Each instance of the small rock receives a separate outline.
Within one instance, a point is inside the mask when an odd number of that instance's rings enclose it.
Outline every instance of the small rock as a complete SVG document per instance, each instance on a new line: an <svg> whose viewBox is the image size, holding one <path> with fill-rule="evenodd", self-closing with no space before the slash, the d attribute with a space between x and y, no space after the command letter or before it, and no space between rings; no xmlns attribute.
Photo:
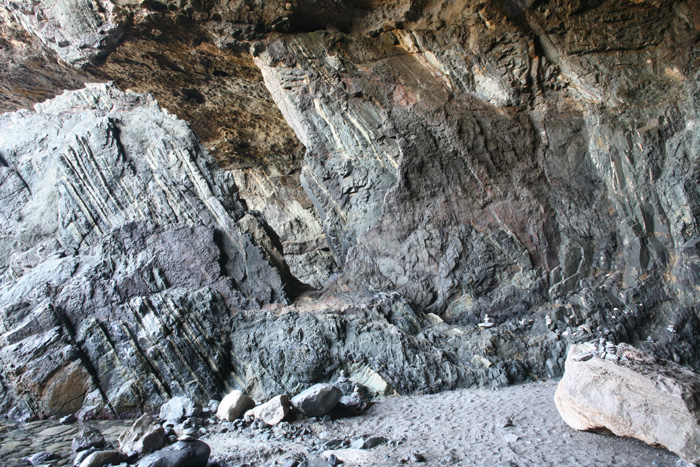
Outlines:
<svg viewBox="0 0 700 467"><path fill-rule="evenodd" d="M69 414L59 419L59 423L64 425L68 425L73 424L77 422L77 419L74 414Z"/></svg>
<svg viewBox="0 0 700 467"><path fill-rule="evenodd" d="M49 461L58 459L57 455L53 453L44 451L37 453L25 458L30 464L34 466L47 463Z"/></svg>
<svg viewBox="0 0 700 467"><path fill-rule="evenodd" d="M410 455L410 461L416 463L423 463L427 461L427 460L424 454L419 452L415 452Z"/></svg>
<svg viewBox="0 0 700 467"><path fill-rule="evenodd" d="M101 448L105 446L105 439L99 429L91 426L85 426L72 441L71 446L73 452L77 452L88 449L92 447Z"/></svg>
<svg viewBox="0 0 700 467"><path fill-rule="evenodd" d="M92 453L79 464L79 467L102 467L109 464L118 464L128 459L128 456L119 451L109 450L111 451L97 451Z"/></svg>
<svg viewBox="0 0 700 467"><path fill-rule="evenodd" d="M340 380L334 385L343 391L343 395L340 400L334 411L346 415L358 415L366 412L372 405L371 397L368 390L364 385L352 383L350 380L348 384ZM346 391L347 386L351 387L350 391Z"/></svg>
<svg viewBox="0 0 700 467"><path fill-rule="evenodd" d="M510 444L517 442L519 438L517 435L512 434L508 433L510 434L505 434L503 437L506 442Z"/></svg>
<svg viewBox="0 0 700 467"><path fill-rule="evenodd" d="M165 441L165 431L163 427L159 425L157 420L149 414L145 414L136 420L132 426L121 434L118 439L121 451L126 453L135 452L139 455L149 453L161 448Z"/></svg>
<svg viewBox="0 0 700 467"><path fill-rule="evenodd" d="M360 438L352 442L350 447L353 449L370 449L379 445L387 443L387 439L383 437L379 436L374 436L367 438Z"/></svg>
<svg viewBox="0 0 700 467"><path fill-rule="evenodd" d="M162 420L169 421L180 422L186 418L199 415L201 408L192 400L186 397L181 396L177 396L161 406L159 417Z"/></svg>
<svg viewBox="0 0 700 467"><path fill-rule="evenodd" d="M213 400L209 400L207 407L209 408L210 412L211 413L215 413L217 412L220 401L211 399Z"/></svg>
<svg viewBox="0 0 700 467"><path fill-rule="evenodd" d="M247 411L255 407L255 401L240 390L234 390L224 397L222 401L218 405L216 412L216 417L219 419L231 422L237 419Z"/></svg>
<svg viewBox="0 0 700 467"><path fill-rule="evenodd" d="M300 393L291 400L292 406L301 413L311 417L320 417L329 413L336 405L340 400L342 396L342 391L338 388L329 384L317 384Z"/></svg>
<svg viewBox="0 0 700 467"><path fill-rule="evenodd" d="M187 442L179 441L173 445L150 454L140 460L137 465L139 467L205 467L208 463L210 452L210 447L205 443L198 440Z"/></svg>
<svg viewBox="0 0 700 467"><path fill-rule="evenodd" d="M594 352L592 351L585 351L579 353L574 356L573 357L574 361L580 362L589 360L594 356Z"/></svg>
<svg viewBox="0 0 700 467"><path fill-rule="evenodd" d="M289 399L286 395L279 395L269 401L246 412L245 417L247 419L254 418L262 421L268 425L274 426L284 420L288 416L291 407Z"/></svg>
<svg viewBox="0 0 700 467"><path fill-rule="evenodd" d="M95 448L91 448L86 450L78 452L75 457L73 462L73 466L75 467L79 467L83 460L84 460L89 456L97 450Z"/></svg>
<svg viewBox="0 0 700 467"><path fill-rule="evenodd" d="M189 417L183 422L183 426L186 427L194 427L196 428L202 425L204 421L203 420L202 418L198 417Z"/></svg>
<svg viewBox="0 0 700 467"><path fill-rule="evenodd" d="M329 454L327 459L328 463L328 465L332 466L336 466L340 464L341 462L338 458L338 457L333 454Z"/></svg>

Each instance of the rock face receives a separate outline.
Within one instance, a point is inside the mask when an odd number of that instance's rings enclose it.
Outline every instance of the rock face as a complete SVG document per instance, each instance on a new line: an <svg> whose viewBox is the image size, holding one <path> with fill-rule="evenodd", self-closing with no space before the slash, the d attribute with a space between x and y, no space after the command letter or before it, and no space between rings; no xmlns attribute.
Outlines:
<svg viewBox="0 0 700 467"><path fill-rule="evenodd" d="M162 1L5 1L0 16L0 105L10 111L94 79L117 85L97 85L0 118L0 365L0 412L27 416L77 412L81 418L152 409L179 393L202 403L234 387L262 400L336 379L342 369L376 395L507 383L563 373L566 346L596 338L639 343L655 355L698 367L700 232L698 65L700 18L697 0L573 0L337 2L260 0ZM191 122L191 128L160 109L150 97L120 92L117 88L152 92L165 109ZM297 298L303 283L322 289Z"/></svg>
<svg viewBox="0 0 700 467"><path fill-rule="evenodd" d="M274 99L307 149L301 181L320 213L330 243L344 269L342 284L353 289L394 289L422 308L442 315L447 309L457 322L477 324L486 312L500 321L521 317L540 303L562 299L587 287L602 287L612 295L634 290L643 276L659 296L669 292L657 270L673 274L673 283L687 283L699 257L687 247L697 241L692 212L696 203L694 174L697 167L697 108L694 73L683 73L695 54L679 43L693 44L698 36L692 24L671 3L655 2L617 8L613 1L578 7L566 2L545 2L536 7L507 10L481 2L458 2L443 11L430 1L419 20L405 21L402 27L366 36L323 32L289 35L272 41L256 60ZM634 77L614 70L651 52L664 66L643 65ZM611 20L610 29L595 38L581 31L580 20L590 24ZM651 19L669 25L668 33L649 34ZM604 51L612 48L628 50L624 58ZM687 266L679 269L672 256Z"/></svg>
<svg viewBox="0 0 700 467"><path fill-rule="evenodd" d="M26 30L40 38L42 42L55 51L61 59L70 64L79 67L87 66L108 53L121 37L122 25L126 18L118 4L123 2L114 2L107 0L52 0L39 2L31 1L8 1L4 2L14 17Z"/></svg>
<svg viewBox="0 0 700 467"><path fill-rule="evenodd" d="M165 113L149 97L123 93L107 85L93 85L37 106L36 111L7 114L0 118L1 192L2 200L0 248L13 254L1 256L0 265L4 290L0 302L4 333L0 353L4 383L35 414L71 413L80 408L87 394L96 391L103 400L103 411L117 413L160 404L169 391L185 393L208 400L210 394L197 394L188 385L193 379L204 392L220 388L231 373L220 326L228 320L228 308L287 300L284 278L288 273L275 237L268 236L269 228L237 198L233 177L216 169L185 123Z"/></svg>
<svg viewBox="0 0 700 467"><path fill-rule="evenodd" d="M646 353L625 344L618 345L618 355L622 359L604 359L597 355L584 361L577 361L577 357L590 352L590 345L571 346L567 359L565 372L555 395L555 403L564 420L573 428L580 430L608 430L619 436L635 437L649 444L663 446L691 464L700 463L700 429L697 424L700 417L700 375L672 362L654 359Z"/></svg>

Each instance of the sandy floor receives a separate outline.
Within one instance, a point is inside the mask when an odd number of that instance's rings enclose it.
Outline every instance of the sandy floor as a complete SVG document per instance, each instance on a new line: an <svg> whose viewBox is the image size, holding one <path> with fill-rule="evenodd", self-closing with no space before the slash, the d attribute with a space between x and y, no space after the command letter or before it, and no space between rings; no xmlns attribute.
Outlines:
<svg viewBox="0 0 700 467"><path fill-rule="evenodd" d="M256 430L211 435L203 439L211 445L213 458L252 465L283 465L291 459L315 459L329 453L322 445L332 439L352 441L364 435L382 436L388 439L388 443L368 450L344 449L331 451L347 465L377 466L410 465L453 466L638 466L673 467L679 458L665 450L652 448L636 440L571 430L561 419L553 402L557 382L549 381L494 390L464 390L424 396L401 397L378 402L364 415L352 418L330 421L299 420L288 425L291 432L310 431L291 440L280 440L273 429L266 433ZM422 455L426 462L417 462Z"/></svg>
<svg viewBox="0 0 700 467"><path fill-rule="evenodd" d="M309 467L327 467L329 451L345 462L343 466L397 466L401 465L432 466L621 466L676 467L678 457L665 450L653 448L635 440L571 430L561 419L553 402L556 382L550 381L492 390L464 390L424 396L399 397L378 402L365 414L351 418L324 421L303 418L271 428L254 426L236 428L228 423L208 425L209 434L202 437L212 448L211 466L291 466L293 461L307 460ZM71 442L81 424L63 426L54 420L19 425L0 423L0 467L23 465L20 458L47 449L61 457L53 464L57 466L71 465ZM87 422L102 429L108 442L117 445L117 437L132 421ZM387 439L386 443L370 449L336 449L366 436L380 436Z"/></svg>

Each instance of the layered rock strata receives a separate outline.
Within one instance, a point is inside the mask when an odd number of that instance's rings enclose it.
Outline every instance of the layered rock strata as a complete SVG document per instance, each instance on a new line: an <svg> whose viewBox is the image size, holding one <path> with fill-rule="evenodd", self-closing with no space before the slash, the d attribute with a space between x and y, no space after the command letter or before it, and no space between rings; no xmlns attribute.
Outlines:
<svg viewBox="0 0 700 467"><path fill-rule="evenodd" d="M269 227L239 200L232 176L219 170L184 122L165 113L147 96L121 92L108 85L90 85L84 90L71 92L37 106L34 112L22 111L0 117L0 155L2 179L1 249L9 253L0 259L3 294L0 303L3 328L1 356L5 390L26 402L18 408L41 416L77 411L89 397L99 414L155 407L172 392L193 392L192 386L214 397L231 376L223 331L231 307L247 307L288 300L288 272L276 238Z"/></svg>

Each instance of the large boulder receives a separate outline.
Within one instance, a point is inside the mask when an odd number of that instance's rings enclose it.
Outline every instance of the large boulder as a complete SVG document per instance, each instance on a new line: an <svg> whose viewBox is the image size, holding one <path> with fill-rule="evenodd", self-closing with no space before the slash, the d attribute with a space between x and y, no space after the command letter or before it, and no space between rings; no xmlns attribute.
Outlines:
<svg viewBox="0 0 700 467"><path fill-rule="evenodd" d="M292 398L291 403L294 408L305 415L315 417L326 415L337 405L343 395L341 389L329 384L316 384Z"/></svg>
<svg viewBox="0 0 700 467"><path fill-rule="evenodd" d="M255 401L240 390L234 390L224 397L222 401L219 404L216 413L218 419L228 421L234 421L247 411L255 407Z"/></svg>
<svg viewBox="0 0 700 467"><path fill-rule="evenodd" d="M267 424L272 426L276 425L285 419L289 414L291 406L289 399L286 395L280 395L273 398L264 404L258 406L246 412L245 418L249 419L252 418L260 420Z"/></svg>
<svg viewBox="0 0 700 467"><path fill-rule="evenodd" d="M165 421L180 422L187 417L195 416L199 414L202 408L191 399L183 396L176 396L161 406L159 414L160 419Z"/></svg>
<svg viewBox="0 0 700 467"><path fill-rule="evenodd" d="M620 344L614 350L610 347L598 350L593 344L571 346L567 357L564 376L559 384L555 396L555 403L564 421L574 429L583 430L609 431L619 436L633 437L652 445L663 446L690 463L700 463L700 375L686 368L672 362L656 359L630 345Z"/></svg>
<svg viewBox="0 0 700 467"><path fill-rule="evenodd" d="M79 465L79 467L102 467L108 465L115 465L127 460L128 456L119 451L111 450L105 451L98 451L91 454L84 459Z"/></svg>
<svg viewBox="0 0 700 467"><path fill-rule="evenodd" d="M100 448L104 447L106 442L104 437L100 430L91 426L84 426L72 441L71 446L73 452L77 452L93 448Z"/></svg>
<svg viewBox="0 0 700 467"><path fill-rule="evenodd" d="M154 417L149 414L145 414L135 421L132 427L122 433L118 438L120 450L125 453L135 452L139 455L152 452L162 447L165 440L165 432Z"/></svg>
<svg viewBox="0 0 700 467"><path fill-rule="evenodd" d="M196 440L188 442L180 441L168 447L155 452L141 459L137 465L139 467L204 467L207 465L210 453L210 448L206 443Z"/></svg>

